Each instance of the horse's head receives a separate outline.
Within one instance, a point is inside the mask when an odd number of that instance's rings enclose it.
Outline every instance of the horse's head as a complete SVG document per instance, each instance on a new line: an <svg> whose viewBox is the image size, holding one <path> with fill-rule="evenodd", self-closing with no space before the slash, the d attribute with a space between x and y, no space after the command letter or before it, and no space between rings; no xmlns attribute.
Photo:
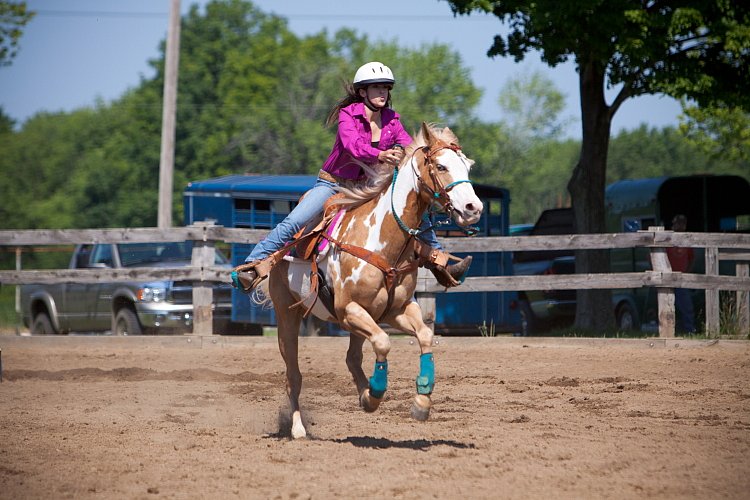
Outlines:
<svg viewBox="0 0 750 500"><path fill-rule="evenodd" d="M478 222L483 210L483 204L476 195L469 179L469 173L474 161L466 157L462 152L455 135L447 127L441 130L433 128L423 122L421 130L421 136L425 144L421 148L420 161L416 162L419 167L420 190L423 196L430 198L428 203L436 203L442 206L458 225L464 227Z"/></svg>

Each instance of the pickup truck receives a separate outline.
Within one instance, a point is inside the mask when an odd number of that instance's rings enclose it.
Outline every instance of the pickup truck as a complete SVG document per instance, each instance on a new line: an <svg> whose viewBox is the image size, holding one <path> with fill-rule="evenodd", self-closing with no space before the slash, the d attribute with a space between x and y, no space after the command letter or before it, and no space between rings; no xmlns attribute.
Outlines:
<svg viewBox="0 0 750 500"><path fill-rule="evenodd" d="M70 283L47 285L36 284L22 285L20 293L23 322L33 334L51 334L73 332L110 332L115 335L131 335L173 333L187 333L192 331L192 283L168 280L152 282ZM186 242L160 243L88 244L77 246L70 260L69 269L149 267L175 267L191 265L192 242ZM214 287L214 331L221 333L260 333L256 331L248 332L247 325L231 323L231 285L218 282ZM217 250L216 265L231 268L226 258Z"/></svg>
<svg viewBox="0 0 750 500"><path fill-rule="evenodd" d="M577 296L576 290L531 290L519 293L519 303L522 319L522 335L545 332L555 328L563 328L571 326L575 320ZM513 258L514 275L562 275L575 273L575 263L574 252L570 250L546 250L542 251L525 251L515 252ZM545 209L527 235L557 235L576 234L574 216L571 208ZM612 297L616 328L621 331L637 330L641 328L637 307L633 295L626 290L614 290Z"/></svg>
<svg viewBox="0 0 750 500"><path fill-rule="evenodd" d="M576 308L576 290L530 290L519 292L519 303L522 319L522 335L545 332L551 328L571 326L575 318ZM572 251L563 250L543 251L523 251L513 252L513 275L575 274L575 263ZM544 210L530 230L523 232L535 236L572 234L576 233L572 209L567 208Z"/></svg>

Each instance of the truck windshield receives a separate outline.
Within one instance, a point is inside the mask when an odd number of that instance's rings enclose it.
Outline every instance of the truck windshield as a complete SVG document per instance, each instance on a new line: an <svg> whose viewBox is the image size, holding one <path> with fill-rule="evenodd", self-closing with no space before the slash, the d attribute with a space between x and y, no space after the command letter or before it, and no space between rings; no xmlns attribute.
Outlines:
<svg viewBox="0 0 750 500"><path fill-rule="evenodd" d="M148 263L175 261L190 261L192 252L192 241L187 241L183 242L157 243L139 243L117 244L122 267L133 267ZM215 263L219 265L227 262L225 257L217 250Z"/></svg>

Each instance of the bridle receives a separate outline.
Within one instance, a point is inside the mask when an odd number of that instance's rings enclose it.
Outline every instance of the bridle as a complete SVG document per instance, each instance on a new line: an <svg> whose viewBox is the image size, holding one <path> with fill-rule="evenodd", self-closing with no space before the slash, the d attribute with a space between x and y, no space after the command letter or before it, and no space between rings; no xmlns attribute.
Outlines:
<svg viewBox="0 0 750 500"><path fill-rule="evenodd" d="M460 157L461 147L454 143L439 145L431 149L428 145L421 148L432 184L432 187L424 180L415 166L413 161L416 150L412 153L412 157L409 161L412 167L413 172L419 184L426 192L430 193L430 198L438 203L448 216L449 220L444 222L445 225L451 220L455 210L450 200L449 193L455 186L464 183L472 184L472 180L466 179L458 180L445 185L441 182L436 169L436 154L443 150L449 149L455 152ZM419 236L422 231L418 228L409 228L401 219L396 212L393 202L396 181L399 171L397 166L394 171L391 188L391 211L399 226L403 231L412 236ZM478 228L460 228L468 235L476 234Z"/></svg>

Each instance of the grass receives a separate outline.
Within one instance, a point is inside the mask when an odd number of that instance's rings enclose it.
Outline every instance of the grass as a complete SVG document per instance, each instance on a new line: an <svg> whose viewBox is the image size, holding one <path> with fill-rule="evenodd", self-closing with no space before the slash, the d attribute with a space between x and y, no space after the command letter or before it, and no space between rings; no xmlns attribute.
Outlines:
<svg viewBox="0 0 750 500"><path fill-rule="evenodd" d="M737 301L737 293L728 291L720 291L720 318L719 337L723 338L742 339L746 339L750 338L750 332L742 330L740 326L740 313Z"/></svg>
<svg viewBox="0 0 750 500"><path fill-rule="evenodd" d="M541 333L532 335L540 337L562 337L585 338L599 338L622 339L642 339L658 337L658 331L641 331L639 330L625 331L612 330L598 331L578 329L572 327L558 328ZM692 339L704 339L709 338L704 334L695 334L688 337ZM678 333L677 337L683 336Z"/></svg>
<svg viewBox="0 0 750 500"><path fill-rule="evenodd" d="M20 319L15 310L15 285L0 285L0 331L6 331L15 330L20 324Z"/></svg>
<svg viewBox="0 0 750 500"><path fill-rule="evenodd" d="M482 325L477 327L482 337L495 337L496 335L494 320L491 320L489 327L486 325L486 321L483 321Z"/></svg>

